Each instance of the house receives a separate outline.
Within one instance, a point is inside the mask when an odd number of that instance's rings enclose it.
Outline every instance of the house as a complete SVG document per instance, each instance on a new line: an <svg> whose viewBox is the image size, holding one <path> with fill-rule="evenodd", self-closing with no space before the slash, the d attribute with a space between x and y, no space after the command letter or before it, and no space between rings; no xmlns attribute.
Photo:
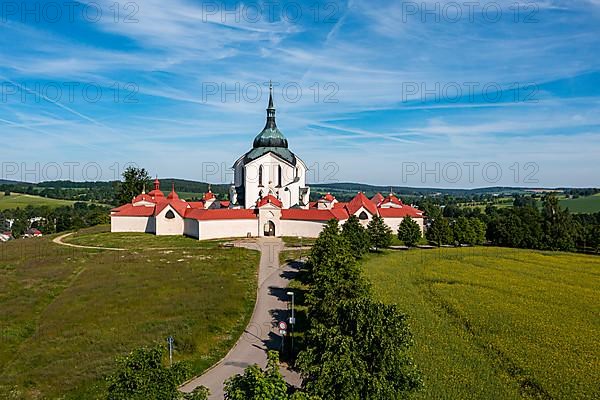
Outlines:
<svg viewBox="0 0 600 400"><path fill-rule="evenodd" d="M43 236L42 233L42 232L35 228L31 228L27 230L23 236L25 238L39 237Z"/></svg>

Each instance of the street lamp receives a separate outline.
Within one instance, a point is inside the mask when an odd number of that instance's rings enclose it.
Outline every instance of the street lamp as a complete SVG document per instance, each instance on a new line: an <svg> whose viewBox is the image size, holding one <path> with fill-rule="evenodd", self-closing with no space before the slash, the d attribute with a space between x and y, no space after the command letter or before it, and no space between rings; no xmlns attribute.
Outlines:
<svg viewBox="0 0 600 400"><path fill-rule="evenodd" d="M290 291L286 293L288 294L286 295L291 296L291 315L289 319L289 322L291 326L290 339L291 337L291 350L293 356L293 336L295 321L295 309L294 311L295 303L295 296L294 292Z"/></svg>

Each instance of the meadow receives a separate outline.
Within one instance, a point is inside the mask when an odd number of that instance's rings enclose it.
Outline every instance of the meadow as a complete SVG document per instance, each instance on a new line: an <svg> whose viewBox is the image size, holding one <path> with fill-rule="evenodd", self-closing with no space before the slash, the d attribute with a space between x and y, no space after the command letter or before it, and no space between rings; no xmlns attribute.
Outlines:
<svg viewBox="0 0 600 400"><path fill-rule="evenodd" d="M474 248L450 248L427 250L391 251L367 256L363 263L364 272L371 282L376 296L383 301L396 304L409 316L415 344L411 352L423 374L425 386L415 397L419 399L513 399L528 398L551 399L592 399L598 396L600 369L600 258L595 256L499 248L478 247Z"/></svg>
<svg viewBox="0 0 600 400"><path fill-rule="evenodd" d="M102 231L107 227L91 229L73 237L73 241L86 241L109 247L116 243L129 251L105 251L65 247L52 243L51 236L38 239L18 240L0 245L0 302L2 309L0 316L0 399L31 399L53 398L70 399L99 399L105 397L105 377L115 369L114 359L140 346L164 343L170 334L175 338L175 361L189 360L195 373L200 373L224 356L245 328L254 307L259 253L241 248L224 248L217 242L201 242L183 237L163 238L150 235L135 235L134 239L127 234L112 235Z"/></svg>
<svg viewBox="0 0 600 400"><path fill-rule="evenodd" d="M0 211L8 209L20 208L24 208L29 205L36 206L46 206L55 208L56 207L74 205L74 201L54 199L39 196L17 193L13 193L9 196L5 196L5 193L1 192L0 195Z"/></svg>
<svg viewBox="0 0 600 400"><path fill-rule="evenodd" d="M564 198L559 200L560 205L567 208L567 206L572 213L593 213L600 212L600 194L595 194L597 195L585 196L574 198L568 199Z"/></svg>

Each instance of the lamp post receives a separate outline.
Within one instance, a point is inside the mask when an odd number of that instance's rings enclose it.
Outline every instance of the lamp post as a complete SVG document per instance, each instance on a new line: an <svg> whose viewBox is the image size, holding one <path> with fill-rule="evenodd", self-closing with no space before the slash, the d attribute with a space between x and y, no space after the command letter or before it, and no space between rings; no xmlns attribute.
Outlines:
<svg viewBox="0 0 600 400"><path fill-rule="evenodd" d="M293 340L293 336L295 321L295 309L294 311L295 303L295 296L294 292L290 291L286 293L288 294L286 295L291 296L291 315L289 319L289 322L291 326L290 336L291 340L291 347L292 357L293 355L293 344L294 344Z"/></svg>
<svg viewBox="0 0 600 400"><path fill-rule="evenodd" d="M167 339L167 340L169 347L169 354L170 366L172 366L173 358L173 348L174 338L171 336L170 335Z"/></svg>

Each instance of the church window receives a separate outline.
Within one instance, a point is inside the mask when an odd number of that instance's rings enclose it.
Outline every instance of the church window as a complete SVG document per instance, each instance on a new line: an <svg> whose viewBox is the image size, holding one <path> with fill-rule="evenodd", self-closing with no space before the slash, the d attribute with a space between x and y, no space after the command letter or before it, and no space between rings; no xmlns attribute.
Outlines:
<svg viewBox="0 0 600 400"><path fill-rule="evenodd" d="M166 214L165 213L165 218L168 219L174 219L175 217L175 216L172 210L168 210Z"/></svg>
<svg viewBox="0 0 600 400"><path fill-rule="evenodd" d="M263 186L263 167L261 164L259 167L258 178L258 182L259 186Z"/></svg>
<svg viewBox="0 0 600 400"><path fill-rule="evenodd" d="M367 212L363 211L359 214L358 218L361 220L367 220L368 218Z"/></svg>
<svg viewBox="0 0 600 400"><path fill-rule="evenodd" d="M282 185L282 170L281 166L278 166L278 187L281 187Z"/></svg>

